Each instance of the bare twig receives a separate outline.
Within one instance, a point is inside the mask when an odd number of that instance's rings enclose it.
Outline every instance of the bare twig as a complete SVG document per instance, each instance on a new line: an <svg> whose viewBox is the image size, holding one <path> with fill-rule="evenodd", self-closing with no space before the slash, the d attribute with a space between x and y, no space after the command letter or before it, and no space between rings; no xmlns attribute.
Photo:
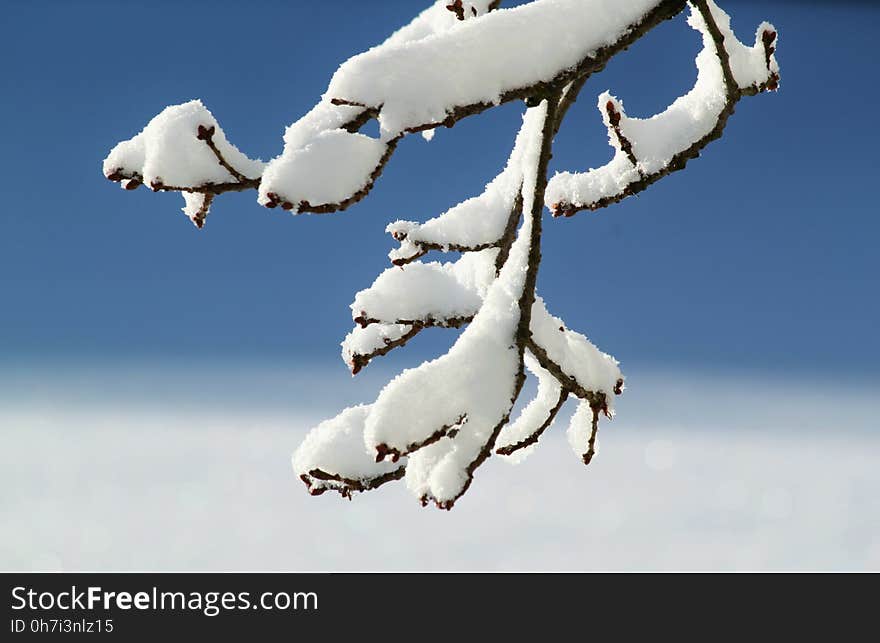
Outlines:
<svg viewBox="0 0 880 643"><path fill-rule="evenodd" d="M500 241L477 245L468 246L456 244L444 244L429 242L416 241L411 243L419 248L416 253L410 256L393 259L391 263L396 266L404 266L424 256L430 251L451 252L476 252L496 247L500 247ZM398 240L402 240L407 237L404 235L394 237Z"/></svg>
<svg viewBox="0 0 880 643"><path fill-rule="evenodd" d="M207 127L203 125L199 125L197 131L197 139L204 141L214 154L221 166L225 169L240 183L248 181L248 178L233 167L224 157L213 141L213 136L215 133L215 126Z"/></svg>
<svg viewBox="0 0 880 643"><path fill-rule="evenodd" d="M213 194L208 193L203 196L202 204L196 214L192 218L194 223L199 229L203 228L210 209L210 206L214 198Z"/></svg>
<svg viewBox="0 0 880 643"><path fill-rule="evenodd" d="M367 317L365 312L352 320L363 329L372 324L395 324L412 326L421 329L429 327L454 328L459 328L464 325L469 323L473 320L473 316L464 316L444 318L439 318L427 317L423 319L382 320L374 318Z"/></svg>
<svg viewBox="0 0 880 643"><path fill-rule="evenodd" d="M402 465L391 472L371 478L359 479L347 478L337 474L328 473L320 469L313 469L306 474L301 475L300 478L307 487L310 494L314 496L321 495L329 490L337 491L345 498L350 498L354 492L362 492L375 489L386 483L401 479L405 474L405 466ZM314 481L340 483L331 485L320 485Z"/></svg>
<svg viewBox="0 0 880 643"><path fill-rule="evenodd" d="M582 456L582 460L585 465L589 465L596 452L595 446L599 425L599 415L603 410L597 406L591 407L592 413L591 431L587 451Z"/></svg>
<svg viewBox="0 0 880 643"><path fill-rule="evenodd" d="M617 110L613 101L609 100L605 106L606 111L610 128L618 143L621 149L626 155L630 162L637 168L639 167L638 161L634 154L631 141L624 135L620 127L621 113Z"/></svg>

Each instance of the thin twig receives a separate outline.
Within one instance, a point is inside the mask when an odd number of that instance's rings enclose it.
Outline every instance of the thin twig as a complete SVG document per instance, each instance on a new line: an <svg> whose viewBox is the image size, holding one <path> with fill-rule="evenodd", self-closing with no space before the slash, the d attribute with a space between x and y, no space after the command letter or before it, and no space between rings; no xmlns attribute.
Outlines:
<svg viewBox="0 0 880 643"><path fill-rule="evenodd" d="M215 126L206 127L199 124L197 132L197 139L204 141L214 154L220 165L230 173L239 183L244 183L250 179L236 169L227 161L214 142L213 137L215 133Z"/></svg>
<svg viewBox="0 0 880 643"><path fill-rule="evenodd" d="M582 456L582 460L585 465L589 465L596 452L595 446L599 425L599 415L602 410L598 407L591 407L592 412L591 433L589 438L587 451Z"/></svg>
<svg viewBox="0 0 880 643"><path fill-rule="evenodd" d="M373 324L390 324L407 325L421 329L430 327L453 328L459 328L464 325L470 323L473 319L473 315L442 318L427 317L422 319L413 319L383 320L366 316L365 311L352 320L363 329Z"/></svg>
<svg viewBox="0 0 880 643"><path fill-rule="evenodd" d="M609 100L605 105L605 109L608 117L609 127L612 133L616 139L621 149L626 155L632 165L641 171L638 161L633 151L632 143L625 135L622 131L620 125L622 114L617 110L613 101Z"/></svg>
<svg viewBox="0 0 880 643"><path fill-rule="evenodd" d="M535 431L525 438L511 445L507 445L496 450L496 454L508 456L519 450L523 449L537 443L541 436L552 423L566 401L569 395L569 391L562 387L557 402L550 410L547 417L544 421Z"/></svg>
<svg viewBox="0 0 880 643"><path fill-rule="evenodd" d="M396 340L387 340L383 346L368 353L360 354L354 352L351 356L351 363L352 375L358 374L373 359L387 354L394 349L405 345L411 339L426 327L413 325L406 333Z"/></svg>
<svg viewBox="0 0 880 643"><path fill-rule="evenodd" d="M405 464L390 472L371 478L356 479L344 477L338 474L333 474L326 472L319 468L313 469L307 474L299 476L307 487L310 494L314 496L320 495L329 490L337 491L345 498L351 498L352 493L373 490L388 482L399 480L405 475ZM314 481L339 483L339 485L320 486Z"/></svg>

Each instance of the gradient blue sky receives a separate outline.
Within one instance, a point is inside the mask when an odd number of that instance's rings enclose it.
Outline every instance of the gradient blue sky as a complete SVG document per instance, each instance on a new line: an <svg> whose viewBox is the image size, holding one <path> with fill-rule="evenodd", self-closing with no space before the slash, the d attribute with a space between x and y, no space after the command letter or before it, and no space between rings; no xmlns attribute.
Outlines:
<svg viewBox="0 0 880 643"><path fill-rule="evenodd" d="M398 1L254 2L4 1L0 35L0 118L2 207L0 211L0 367L49 362L242 359L287 364L320 364L342 369L337 345L351 326L348 303L387 266L385 224L399 218L424 220L479 191L504 165L523 106L508 105L441 131L430 145L417 136L405 140L369 199L341 214L294 217L257 206L254 193L222 196L201 233L180 212L180 196L122 191L102 178L100 163L113 144L138 132L163 106L201 97L234 143L250 155L269 159L280 151L283 127L313 106L339 62L379 41L429 2ZM876 183L878 136L874 118L880 99L874 53L880 12L869 3L725 2L740 38L751 41L756 25L766 17L780 29L781 92L742 101L724 136L686 169L621 205L568 220L548 220L539 288L552 311L624 362L671 368L745 369L772 372L825 373L829 367L857 377L878 374L880 311ZM558 139L553 169L576 169L600 165L611 155L594 97L607 88L625 100L628 114L642 116L657 111L692 85L699 40L681 18L659 27L591 80ZM439 351L453 336L435 331L392 358L392 364L408 364Z"/></svg>

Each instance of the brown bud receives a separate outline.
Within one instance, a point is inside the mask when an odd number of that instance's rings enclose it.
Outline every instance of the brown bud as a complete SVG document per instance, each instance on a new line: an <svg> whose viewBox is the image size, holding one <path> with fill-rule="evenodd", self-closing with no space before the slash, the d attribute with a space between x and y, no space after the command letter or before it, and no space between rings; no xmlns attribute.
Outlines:
<svg viewBox="0 0 880 643"><path fill-rule="evenodd" d="M396 463L400 457L400 453L396 449L390 448L386 443L382 443L376 446L376 462L380 462L387 460L387 456L391 455L391 461Z"/></svg>
<svg viewBox="0 0 880 643"><path fill-rule="evenodd" d="M606 105L606 110L609 116L609 121L612 126L616 128L619 124L621 119L621 114L617 111L615 106L612 101L608 101Z"/></svg>
<svg viewBox="0 0 880 643"><path fill-rule="evenodd" d="M465 19L463 5L461 0L455 0L450 4L446 5L446 9L454 13L457 19L461 21Z"/></svg>
<svg viewBox="0 0 880 643"><path fill-rule="evenodd" d="M267 202L263 205L268 208L274 208L278 206L280 200L277 194L273 192L269 192L266 194Z"/></svg>
<svg viewBox="0 0 880 643"><path fill-rule="evenodd" d="M197 131L197 140L210 140L213 136L215 132L215 126L207 127L203 125L199 125Z"/></svg>

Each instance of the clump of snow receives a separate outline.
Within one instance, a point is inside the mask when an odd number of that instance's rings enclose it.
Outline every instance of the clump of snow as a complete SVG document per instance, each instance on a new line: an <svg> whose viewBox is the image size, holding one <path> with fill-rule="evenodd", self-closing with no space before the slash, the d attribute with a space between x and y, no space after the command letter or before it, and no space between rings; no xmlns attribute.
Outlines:
<svg viewBox="0 0 880 643"><path fill-rule="evenodd" d="M416 41L456 27L462 23L457 18L454 12L446 7L452 4L452 0L435 0L434 4L423 11L407 25L394 32L380 47L395 45ZM463 18L467 20L484 15L488 12L493 0L471 0L463 3Z"/></svg>
<svg viewBox="0 0 880 643"><path fill-rule="evenodd" d="M467 253L455 262L440 263L436 262L424 263L414 262L402 267L396 267L385 270L375 281L371 287L357 293L351 307L353 319L364 318L386 322L428 320L439 322L445 319L472 317L482 304L482 297L487 287L495 277L494 260L498 250L490 249L481 252Z"/></svg>
<svg viewBox="0 0 880 643"><path fill-rule="evenodd" d="M589 442L592 432L592 428L594 415L589 403L585 400L581 400L571 418L566 434L570 445L575 454L580 458L587 454L589 447ZM594 445L594 451L598 449L598 445Z"/></svg>
<svg viewBox="0 0 880 643"><path fill-rule="evenodd" d="M531 354L526 353L524 362L527 369L538 381L538 386L535 398L526 405L515 420L503 428L496 442L496 449L511 448L534 435L551 415L559 402L562 390L558 380L539 365L536 359ZM508 462L513 463L521 462L532 453L538 443L518 449L503 459ZM549 424L546 429L550 428Z"/></svg>
<svg viewBox="0 0 880 643"><path fill-rule="evenodd" d="M550 314L547 310L542 298L537 296L531 315L531 327L533 338L538 345L545 349L548 357L583 388L588 391L604 393L610 409L618 382L623 379L617 360L600 350L583 335L567 328L561 319Z"/></svg>
<svg viewBox="0 0 880 643"><path fill-rule="evenodd" d="M365 187L371 182L371 174L378 165L386 150L386 144L367 136L337 129L320 132L310 142L300 149L287 148L281 156L273 160L265 170L259 191L260 202L265 205L274 201L288 202L295 208L304 202L313 206L340 203ZM277 195L273 199L270 194Z"/></svg>
<svg viewBox="0 0 880 643"><path fill-rule="evenodd" d="M213 129L212 140L229 164L241 174L249 178L256 178L261 175L264 165L261 161L249 159L228 141L221 127L209 110L198 99L183 104L167 107L150 121L138 135L115 146L103 162L103 170L106 177L117 173L127 176L139 176L146 185L159 185L183 187L199 187L211 184L234 182L236 178L218 162L217 158L205 142L198 138L199 127Z"/></svg>
<svg viewBox="0 0 880 643"><path fill-rule="evenodd" d="M195 223L198 227L202 227L210 202L211 198L208 194L195 192L182 192L185 204L182 210L187 217Z"/></svg>
<svg viewBox="0 0 880 643"><path fill-rule="evenodd" d="M405 460L397 464L376 461L364 446L363 435L364 421L370 410L370 405L361 405L346 409L334 418L324 421L311 430L292 456L292 465L297 476L305 476L309 479L312 492L322 489L344 489L352 485L350 481L363 484L382 475L389 474L405 464ZM337 477L341 480L323 479L331 476Z"/></svg>
<svg viewBox="0 0 880 643"><path fill-rule="evenodd" d="M506 92L527 87L555 77L562 71L573 67L600 48L615 43L661 0L537 0L518 7L491 12L477 20L463 22L453 28L414 41L389 44L355 56L342 65L330 81L325 97L380 109L379 121L384 138L391 139L409 128L443 122L454 107L483 103L497 103Z"/></svg>
<svg viewBox="0 0 880 643"><path fill-rule="evenodd" d="M393 324L375 323L365 327L357 326L349 333L341 344L342 349L341 353L344 361L354 370L356 357L371 354L402 338L412 330L412 326L404 324Z"/></svg>

